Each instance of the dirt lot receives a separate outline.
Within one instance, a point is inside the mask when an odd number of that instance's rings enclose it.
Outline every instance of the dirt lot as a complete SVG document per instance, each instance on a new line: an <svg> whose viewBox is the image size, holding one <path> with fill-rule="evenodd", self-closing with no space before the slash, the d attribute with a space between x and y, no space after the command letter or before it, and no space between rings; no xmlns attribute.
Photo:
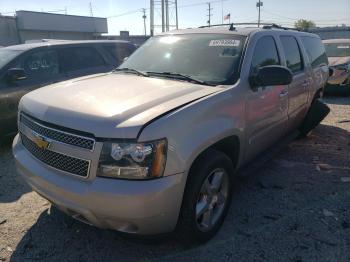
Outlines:
<svg viewBox="0 0 350 262"><path fill-rule="evenodd" d="M330 114L309 138L296 140L284 148L281 152L254 174L241 181L228 216L222 229L214 239L205 245L198 247L186 248L179 242L166 238L149 241L127 239L112 231L100 230L78 222L50 208L50 204L24 185L16 172L9 145L0 151L0 261L21 261L26 260L47 261L130 261L151 260L184 261L340 261L350 261L350 102L350 98L327 98L327 102L332 110Z"/></svg>

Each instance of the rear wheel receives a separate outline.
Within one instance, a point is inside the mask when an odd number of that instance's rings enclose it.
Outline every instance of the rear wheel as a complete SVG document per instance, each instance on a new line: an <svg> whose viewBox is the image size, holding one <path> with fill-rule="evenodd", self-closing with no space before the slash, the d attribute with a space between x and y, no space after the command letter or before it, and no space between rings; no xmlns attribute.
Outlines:
<svg viewBox="0 0 350 262"><path fill-rule="evenodd" d="M181 241L188 243L204 242L214 236L221 226L231 203L233 187L233 166L231 160L224 154L218 151L212 150L208 150L196 162L190 172L184 195L180 216L177 228L177 234Z"/></svg>

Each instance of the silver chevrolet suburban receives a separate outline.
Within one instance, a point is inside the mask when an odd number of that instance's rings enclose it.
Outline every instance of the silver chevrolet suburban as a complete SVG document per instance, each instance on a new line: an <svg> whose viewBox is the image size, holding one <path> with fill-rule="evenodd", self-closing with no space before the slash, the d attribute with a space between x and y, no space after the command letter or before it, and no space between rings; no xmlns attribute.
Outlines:
<svg viewBox="0 0 350 262"><path fill-rule="evenodd" d="M74 79L57 84L50 85L25 95L20 102L18 119L19 133L13 142L13 151L19 172L32 188L59 209L76 219L95 226L140 235L151 235L175 231L177 235L187 240L206 241L218 231L227 213L230 204L237 171L250 161L287 134L301 127L313 103L321 94L328 77L328 63L324 48L319 37L315 35L271 26L260 28L236 28L232 25L216 27L180 30L156 36L150 39L113 72Z"/></svg>

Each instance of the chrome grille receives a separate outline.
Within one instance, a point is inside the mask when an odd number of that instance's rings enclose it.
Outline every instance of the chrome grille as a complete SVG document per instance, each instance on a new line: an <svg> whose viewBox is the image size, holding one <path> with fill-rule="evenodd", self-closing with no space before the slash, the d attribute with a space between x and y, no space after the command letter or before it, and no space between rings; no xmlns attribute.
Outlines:
<svg viewBox="0 0 350 262"><path fill-rule="evenodd" d="M28 138L25 135L21 134L21 139L24 146L33 156L47 165L57 169L63 171L79 176L83 177L87 177L89 173L90 162L87 160L80 159L72 157L55 152L48 150L39 148L37 145Z"/></svg>
<svg viewBox="0 0 350 262"><path fill-rule="evenodd" d="M46 127L36 122L30 118L22 114L20 116L20 122L27 126L27 127L41 135L42 135L53 140L63 143L71 145L90 150L94 149L95 140L93 139L88 138L75 135L66 133L66 132L61 131Z"/></svg>

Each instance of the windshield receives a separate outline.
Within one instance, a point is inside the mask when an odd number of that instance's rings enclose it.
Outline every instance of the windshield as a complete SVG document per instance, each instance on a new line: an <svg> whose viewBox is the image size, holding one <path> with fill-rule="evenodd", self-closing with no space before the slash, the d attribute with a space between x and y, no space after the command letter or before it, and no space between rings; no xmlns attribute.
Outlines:
<svg viewBox="0 0 350 262"><path fill-rule="evenodd" d="M350 41L349 43L335 44L325 44L325 46L326 52L328 57L343 57L350 56Z"/></svg>
<svg viewBox="0 0 350 262"><path fill-rule="evenodd" d="M126 61L119 68L128 68L146 72L162 72L182 74L207 83L214 84L221 84L227 82L232 76L236 78L238 74L239 63L245 40L244 36L216 34L193 34L189 35L156 36L149 40L142 46Z"/></svg>
<svg viewBox="0 0 350 262"><path fill-rule="evenodd" d="M0 49L0 69L4 66L19 54L21 51L16 50Z"/></svg>

